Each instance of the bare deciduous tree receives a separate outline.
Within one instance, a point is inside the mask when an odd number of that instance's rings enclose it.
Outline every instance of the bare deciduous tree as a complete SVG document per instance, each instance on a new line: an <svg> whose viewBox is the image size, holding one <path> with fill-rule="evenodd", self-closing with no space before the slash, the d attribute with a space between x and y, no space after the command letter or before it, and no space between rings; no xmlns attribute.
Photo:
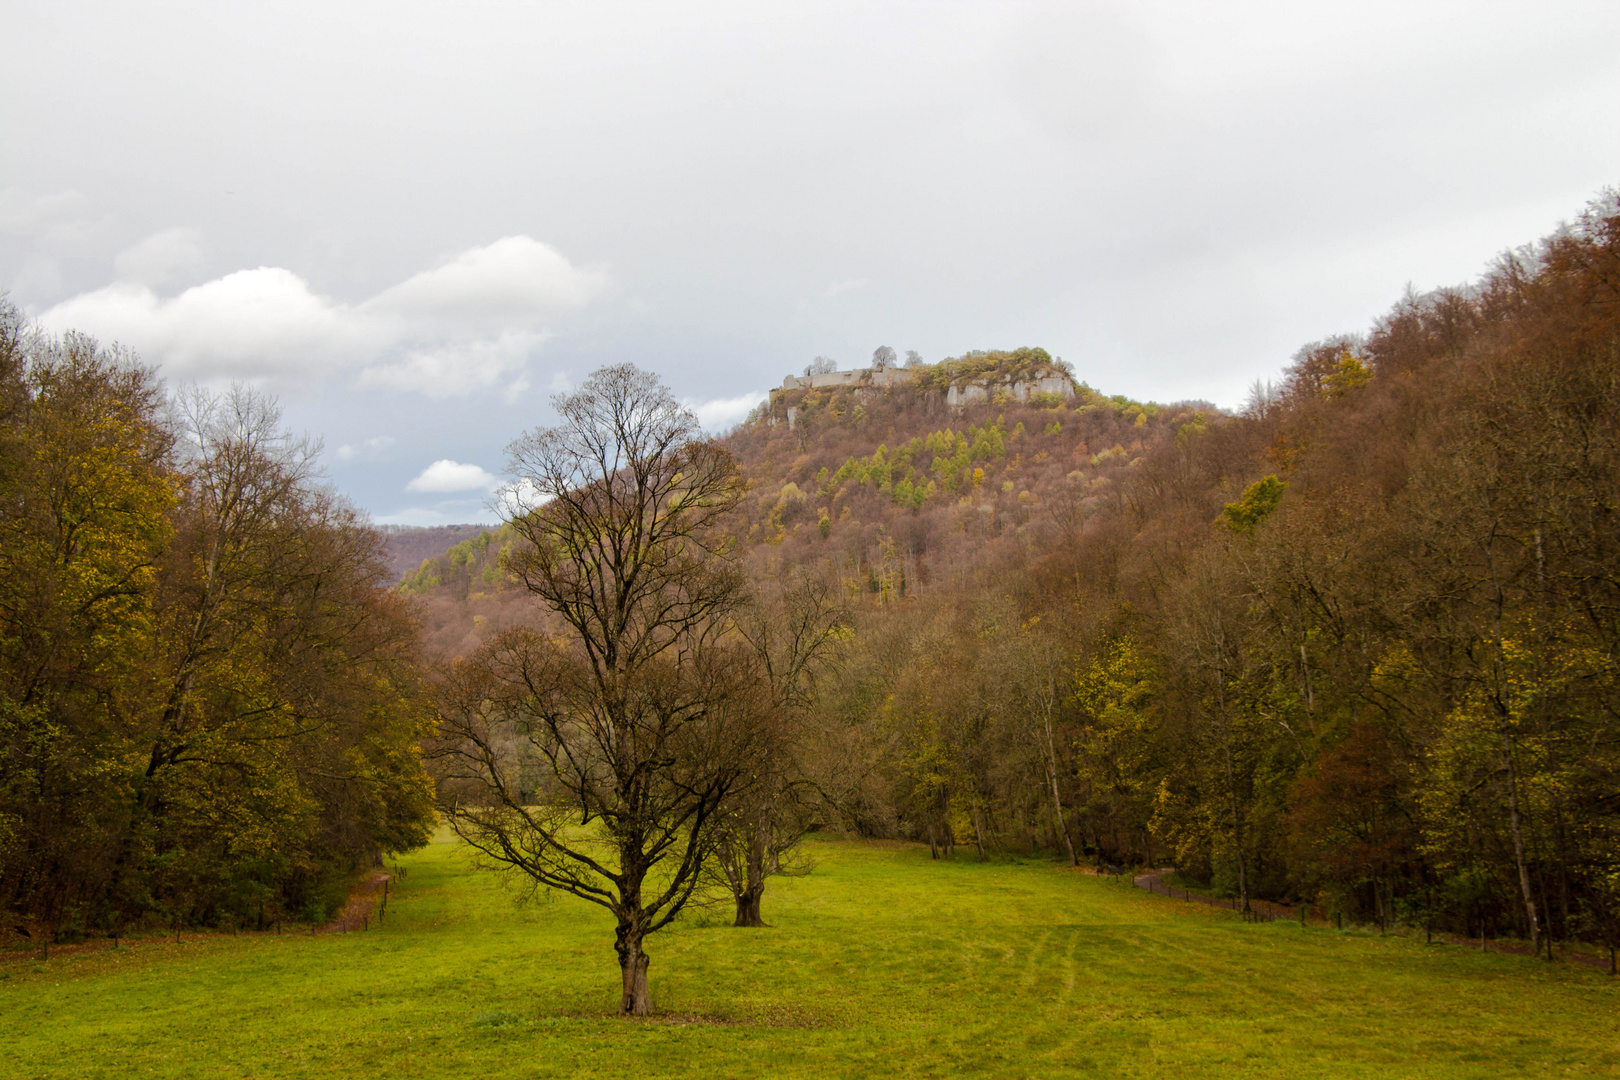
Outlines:
<svg viewBox="0 0 1620 1080"><path fill-rule="evenodd" d="M747 784L758 748L759 664L731 630L747 589L718 525L741 492L736 467L728 453L700 437L697 422L653 376L627 364L598 370L578 392L553 399L562 423L524 435L509 448L514 527L522 541L508 567L555 619L554 627L508 632L461 666L446 682L442 701L441 801L454 830L493 866L598 904L614 914L623 985L621 1013L645 1016L651 1009L644 939L676 918L701 880L717 814Z"/></svg>

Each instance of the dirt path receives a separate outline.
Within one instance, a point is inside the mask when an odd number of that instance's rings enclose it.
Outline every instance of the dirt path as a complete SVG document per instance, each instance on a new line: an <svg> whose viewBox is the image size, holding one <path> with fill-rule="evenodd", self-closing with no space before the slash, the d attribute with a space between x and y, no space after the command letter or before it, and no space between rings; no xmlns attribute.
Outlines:
<svg viewBox="0 0 1620 1080"><path fill-rule="evenodd" d="M316 933L332 933L367 930L374 923L380 922L379 907L385 905L393 875L383 870L378 870L352 888L344 907L335 918L317 929Z"/></svg>

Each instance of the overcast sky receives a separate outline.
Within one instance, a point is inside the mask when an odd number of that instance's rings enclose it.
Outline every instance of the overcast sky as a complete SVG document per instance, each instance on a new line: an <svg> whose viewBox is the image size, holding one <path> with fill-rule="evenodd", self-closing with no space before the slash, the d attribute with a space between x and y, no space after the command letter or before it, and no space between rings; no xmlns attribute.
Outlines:
<svg viewBox="0 0 1620 1080"><path fill-rule="evenodd" d="M1254 379L1272 377L1303 342L1365 327L1404 292L1467 282L1500 250L1543 236L1620 178L1620 2L1013 4L531 3L4 2L0 98L0 289L48 328L80 328L134 347L170 381L255 382L279 395L291 425L324 438L330 479L383 522L481 521L509 440L550 418L548 398L602 364L628 359L656 371L713 426L724 426L817 354L860 367L880 344L935 360L971 349L1043 345L1104 393L1237 404Z"/></svg>

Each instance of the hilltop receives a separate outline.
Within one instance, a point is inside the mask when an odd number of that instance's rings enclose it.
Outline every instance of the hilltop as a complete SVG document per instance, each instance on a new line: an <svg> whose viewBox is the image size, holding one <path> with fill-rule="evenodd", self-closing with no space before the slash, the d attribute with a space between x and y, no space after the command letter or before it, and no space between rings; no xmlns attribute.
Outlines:
<svg viewBox="0 0 1620 1080"><path fill-rule="evenodd" d="M1125 481L1156 446L1222 422L1225 416L1207 402L1163 406L1097 392L1040 348L974 352L933 365L793 376L724 441L742 465L750 490L735 527L745 546L793 563L824 562L838 574L851 601L883 602L950 584L964 585L978 573L1073 539L1082 521L1100 505L1120 497Z"/></svg>
<svg viewBox="0 0 1620 1080"><path fill-rule="evenodd" d="M1083 521L1101 505L1118 500L1147 454L1167 440L1186 439L1228 418L1208 402L1162 405L1098 393L1041 348L973 352L930 365L789 375L745 421L720 440L737 458L749 490L731 527L754 559L826 567L839 577L849 602L880 605L968 581L1072 539ZM521 598L500 571L500 552L513 541L509 529L454 526L439 530L452 542L401 574L400 589L423 599L431 647L453 656L518 616L510 607Z"/></svg>

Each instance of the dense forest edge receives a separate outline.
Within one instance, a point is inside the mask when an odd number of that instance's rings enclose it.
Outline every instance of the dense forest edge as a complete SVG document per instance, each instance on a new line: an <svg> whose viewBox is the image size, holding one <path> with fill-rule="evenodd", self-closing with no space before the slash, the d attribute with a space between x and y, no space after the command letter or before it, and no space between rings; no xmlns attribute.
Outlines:
<svg viewBox="0 0 1620 1080"><path fill-rule="evenodd" d="M1503 256L1472 286L1405 297L1371 328L1304 346L1278 384L1258 385L1241 411L1104 396L1039 348L971 353L936 364L879 365L840 384L786 386L719 442L748 484L725 521L731 556L758 583L799 575L827 583L848 614L837 660L817 677L790 760L795 794L784 836L816 827L925 842L943 859L1038 851L1067 862L1166 865L1218 895L1299 901L1351 921L1420 924L1464 936L1520 936L1551 958L1554 942L1615 945L1620 933L1620 460L1620 198L1605 192L1567 229ZM335 884L361 865L426 842L435 798L421 750L438 733L434 672L543 617L511 570L527 550L521 527L477 531L395 580L379 532L316 481L307 446L280 433L272 405L250 394L171 397L134 358L81 337L42 338L8 307L0 336L0 489L4 489L0 678L0 901L17 933L62 935L166 921L212 925L319 916Z"/></svg>
<svg viewBox="0 0 1620 1080"><path fill-rule="evenodd" d="M420 743L433 729L416 618L406 598L390 590L381 534L354 508L319 481L314 445L284 432L274 403L253 391L169 393L133 356L74 333L55 339L30 330L13 307L0 309L0 789L0 936L46 942L160 926L264 927L285 920L321 922L342 903L354 871L426 842L434 825L433 786L423 770Z"/></svg>

